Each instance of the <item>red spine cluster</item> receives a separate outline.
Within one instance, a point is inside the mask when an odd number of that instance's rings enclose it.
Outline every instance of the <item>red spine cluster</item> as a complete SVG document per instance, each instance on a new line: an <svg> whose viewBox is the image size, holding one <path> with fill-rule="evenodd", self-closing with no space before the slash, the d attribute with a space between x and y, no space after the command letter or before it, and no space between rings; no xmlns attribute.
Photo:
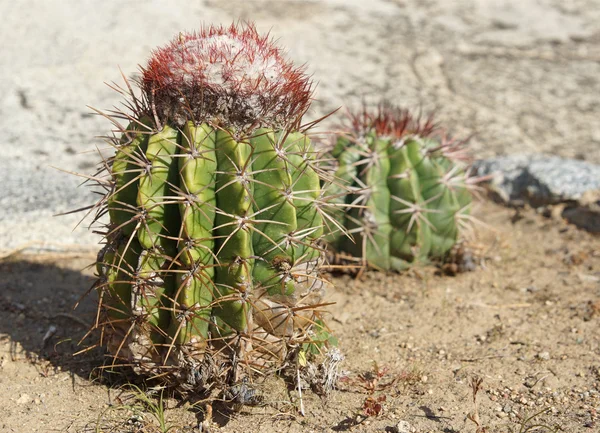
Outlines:
<svg viewBox="0 0 600 433"><path fill-rule="evenodd" d="M364 106L358 111L349 114L350 128L356 137L360 137L372 132L381 137L391 138L393 145L400 146L407 137L415 136L423 138L436 138L439 142L439 147L428 149L429 153L441 152L444 156L454 161L471 162L471 157L467 154L466 146L468 139L456 139L450 136L444 128L434 121L434 116L430 114L425 116L420 112L414 116L409 110L386 103L379 103L376 111Z"/></svg>
<svg viewBox="0 0 600 433"><path fill-rule="evenodd" d="M364 105L360 111L350 114L350 120L352 129L356 134L361 135L374 131L378 136L393 138L399 140L410 135L415 135L423 137L427 137L431 136L439 131L439 126L434 122L432 114L424 118L420 112L416 117L408 110L385 103L380 103L377 108L377 111L371 110Z"/></svg>

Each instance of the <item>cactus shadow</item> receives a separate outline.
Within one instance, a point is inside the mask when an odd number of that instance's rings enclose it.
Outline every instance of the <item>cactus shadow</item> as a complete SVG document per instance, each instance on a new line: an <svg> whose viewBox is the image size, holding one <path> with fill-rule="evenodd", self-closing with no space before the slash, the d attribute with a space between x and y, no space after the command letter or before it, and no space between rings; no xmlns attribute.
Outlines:
<svg viewBox="0 0 600 433"><path fill-rule="evenodd" d="M93 344L94 336L81 342L95 319L96 303L95 293L84 297L74 311L74 306L92 285L94 280L90 271L77 271L88 265L94 259L80 257L61 259L44 256L44 259L30 259L26 255L0 260L0 343L7 344L10 358L16 362L29 362L36 366L42 376L49 376L59 371L67 371L86 380L92 379L105 360L102 350L97 348L76 356L76 353ZM67 267L59 266L55 263L64 263L68 260Z"/></svg>
<svg viewBox="0 0 600 433"><path fill-rule="evenodd" d="M89 292L95 281L92 270L85 270L96 258L92 256L69 257L45 255L41 258L25 255L0 260L0 359L8 356L12 362L27 363L34 366L41 376L49 377L61 372L68 372L75 384L74 376L79 377L83 383L95 382L114 389L128 390L132 384L146 390L146 384L141 376L136 376L128 367L111 367L111 361L104 349L97 347L87 350L98 342L99 336L98 332L88 333L96 318L97 308L97 294ZM214 401L211 422L221 427L225 426L236 413L227 402ZM204 420L202 411L196 411L199 424Z"/></svg>

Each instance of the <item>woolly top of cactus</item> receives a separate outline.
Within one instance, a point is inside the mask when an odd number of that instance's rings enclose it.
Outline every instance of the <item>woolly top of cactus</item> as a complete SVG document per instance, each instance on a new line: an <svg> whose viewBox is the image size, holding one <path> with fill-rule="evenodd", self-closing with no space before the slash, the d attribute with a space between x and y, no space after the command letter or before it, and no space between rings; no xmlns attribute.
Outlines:
<svg viewBox="0 0 600 433"><path fill-rule="evenodd" d="M406 109L385 102L379 104L376 109L370 109L365 105L358 111L349 114L351 131L355 138L359 139L373 133L379 137L390 139L392 147L401 147L407 139L413 137L433 139L427 142L431 145L423 147L423 151L429 153L435 153L439 152L444 156L454 161L470 162L471 159L466 150L466 145L468 138L463 140L453 138L436 122L432 114L424 115L420 112L415 115Z"/></svg>
<svg viewBox="0 0 600 433"><path fill-rule="evenodd" d="M195 33L181 33L166 46L156 49L143 72L142 87L150 106L162 122L171 121L180 126L188 120L215 122L220 125L240 130L246 130L262 126L273 127L288 126L298 121L310 105L312 83L302 67L297 68L284 57L282 50L275 45L268 35L261 37L253 24L225 27L206 27Z"/></svg>
<svg viewBox="0 0 600 433"><path fill-rule="evenodd" d="M430 137L439 131L439 126L434 122L432 114L424 118L420 112L415 116L409 110L394 106L388 103L382 103L378 105L376 110L371 110L367 107L363 105L360 111L354 112L349 115L353 132L358 135L365 135L372 132L381 137L388 137L394 140L401 140L408 136Z"/></svg>

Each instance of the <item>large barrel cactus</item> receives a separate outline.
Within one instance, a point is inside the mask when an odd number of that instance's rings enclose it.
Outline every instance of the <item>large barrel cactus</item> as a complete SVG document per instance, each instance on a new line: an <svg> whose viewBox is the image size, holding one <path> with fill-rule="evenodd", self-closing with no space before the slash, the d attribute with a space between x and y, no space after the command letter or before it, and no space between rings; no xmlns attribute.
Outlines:
<svg viewBox="0 0 600 433"><path fill-rule="evenodd" d="M278 369L301 344L320 344L313 336L324 334L320 314L326 282L318 275L323 253L318 243L323 234L325 205L321 196L321 173L316 164L318 157L300 122L310 103L311 83L301 68L295 68L269 38L260 36L252 25L206 28L197 33L181 33L170 44L155 51L135 85L118 88L127 98L128 111L107 114L117 128L113 144L116 154L102 163L108 178L101 181L108 191L97 206L97 221L108 212L109 221L104 230L105 245L97 259L100 310L97 326L115 364L131 365L139 373L156 377L182 389L206 390L217 384L223 387L251 378L253 374Z"/></svg>
<svg viewBox="0 0 600 433"><path fill-rule="evenodd" d="M414 117L408 111L386 104L380 104L375 111L365 107L359 112L350 115L351 123L347 133L338 136L331 152L336 179L327 187L337 205L334 217L351 236L347 236L341 231L330 233L327 240L336 252L359 265L382 269L404 270L413 263L444 258L461 237L461 232L469 223L473 188L478 179L470 176L462 142L451 140L444 136L431 118Z"/></svg>

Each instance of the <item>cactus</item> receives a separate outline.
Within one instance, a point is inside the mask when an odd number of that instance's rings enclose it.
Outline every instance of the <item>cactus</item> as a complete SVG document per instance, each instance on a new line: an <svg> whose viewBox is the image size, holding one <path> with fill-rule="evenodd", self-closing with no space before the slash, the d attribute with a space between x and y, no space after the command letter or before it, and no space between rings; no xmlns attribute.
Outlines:
<svg viewBox="0 0 600 433"><path fill-rule="evenodd" d="M444 258L461 237L470 220L472 193L479 179L470 176L464 152L464 142L449 139L441 134L439 128L431 118L414 117L408 111L386 104L379 104L377 111L371 111L365 107L360 112L350 115L351 123L348 133L338 136L331 152L336 180L327 186L337 206L333 216L352 236L345 236L339 231L328 234L327 240L334 250L353 261L379 269L404 270L413 263Z"/></svg>
<svg viewBox="0 0 600 433"><path fill-rule="evenodd" d="M168 45L155 51L135 84L142 93L138 97L131 84L114 87L127 98L127 110L105 114L117 128L111 143L116 155L102 163L107 178L93 177L107 192L96 205L96 222L107 212L110 220L103 231L105 244L96 261L100 307L96 326L115 364L131 365L138 373L154 377L181 390L204 391L216 385L232 386L263 372L277 370L301 345L322 343L314 338L325 330L320 315L326 283L318 272L324 256L318 244L323 234L327 208L320 187L323 174L317 164L319 157L300 122L310 103L311 83L301 68L295 68L269 38L260 36L253 25L203 28L199 33L182 33Z"/></svg>

